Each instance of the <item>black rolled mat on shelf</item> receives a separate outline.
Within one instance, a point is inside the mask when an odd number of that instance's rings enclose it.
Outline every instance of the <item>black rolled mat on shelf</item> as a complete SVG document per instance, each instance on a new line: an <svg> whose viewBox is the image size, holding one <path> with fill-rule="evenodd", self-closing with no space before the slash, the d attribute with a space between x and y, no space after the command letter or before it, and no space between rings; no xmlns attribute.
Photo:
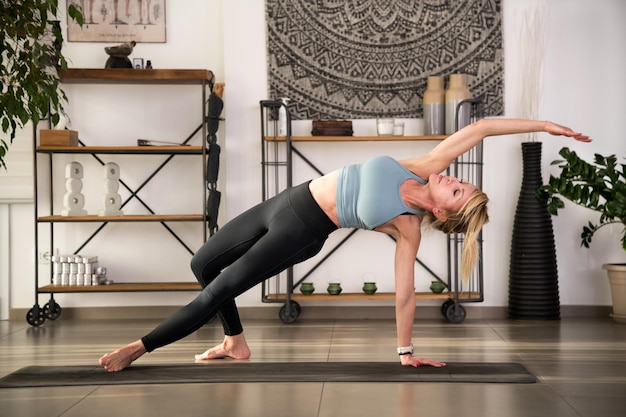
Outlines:
<svg viewBox="0 0 626 417"><path fill-rule="evenodd" d="M395 362L287 362L283 363L267 362L247 362L221 361L207 364L171 365L135 365L121 372L109 373L97 366L31 366L23 368L0 379L0 388L42 387L61 386L153 384L210 383L321 382L452 382L477 383L535 383L536 379L523 365L516 363L471 363L465 362L449 363L443 368L427 367L412 368L403 366Z"/></svg>

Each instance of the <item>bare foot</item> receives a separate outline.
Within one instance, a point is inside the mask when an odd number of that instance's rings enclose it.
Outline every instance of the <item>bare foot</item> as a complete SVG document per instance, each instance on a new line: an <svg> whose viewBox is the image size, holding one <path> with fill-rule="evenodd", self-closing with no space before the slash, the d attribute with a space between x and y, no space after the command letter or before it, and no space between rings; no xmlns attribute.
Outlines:
<svg viewBox="0 0 626 417"><path fill-rule="evenodd" d="M129 367L132 363L134 361L147 352L141 340L139 340L132 343L114 351L114 352L103 355L99 360L99 364L105 368L108 372L117 372Z"/></svg>
<svg viewBox="0 0 626 417"><path fill-rule="evenodd" d="M243 333L236 336L226 336L223 342L199 355L195 355L196 361L203 361L207 360L229 358L241 360L250 358L251 354Z"/></svg>

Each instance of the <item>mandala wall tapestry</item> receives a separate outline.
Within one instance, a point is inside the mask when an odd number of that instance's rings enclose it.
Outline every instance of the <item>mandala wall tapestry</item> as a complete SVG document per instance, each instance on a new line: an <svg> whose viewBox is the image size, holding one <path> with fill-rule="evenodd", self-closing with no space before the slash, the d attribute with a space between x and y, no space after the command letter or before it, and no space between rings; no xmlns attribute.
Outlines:
<svg viewBox="0 0 626 417"><path fill-rule="evenodd" d="M468 85L473 97L483 98L486 115L503 115L503 47L501 27L501 0L266 0L269 98L289 97L292 101L291 109L293 119L350 119L373 118L381 115L410 118L422 117L422 97L428 75L468 74Z"/></svg>

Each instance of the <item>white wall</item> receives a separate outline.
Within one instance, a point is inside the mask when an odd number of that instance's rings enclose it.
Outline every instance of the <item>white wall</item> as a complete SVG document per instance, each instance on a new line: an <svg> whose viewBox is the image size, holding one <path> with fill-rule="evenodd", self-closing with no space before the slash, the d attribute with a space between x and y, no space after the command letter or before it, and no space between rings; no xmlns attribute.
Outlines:
<svg viewBox="0 0 626 417"><path fill-rule="evenodd" d="M626 162L626 141L621 133L626 103L621 97L626 90L623 67L626 62L626 50L622 44L626 36L623 19L626 14L626 3L616 0L603 0L592 2L582 0L550 2L550 34L546 59L546 78L542 117L558 120L590 135L595 140L591 145L569 143L545 137L544 158L547 176L549 162L560 157L556 154L566 144L590 161L595 153L616 154L622 164ZM626 261L625 253L619 244L622 226L614 225L599 232L589 250L580 247L581 226L590 220L597 221L598 216L588 210L569 204L566 212L553 219L561 285L561 302L565 304L594 304L611 303L605 273L600 268L603 263Z"/></svg>
<svg viewBox="0 0 626 417"><path fill-rule="evenodd" d="M189 0L182 5L178 2L167 2L167 44L137 45L134 55L151 60L156 68L209 68L226 84L224 122L219 129L225 138L222 175L225 180L222 211L228 219L260 201L260 137L259 100L267 98L264 13L264 0ZM622 72L626 62L626 52L620 43L626 36L626 28L618 22L626 13L626 3L620 0L553 0L547 3L548 38L544 60L544 87L538 118L554 120L591 135L595 141L589 145L542 135L545 178L560 147L567 145L587 157L595 152L625 154L626 142L620 135L619 122L626 109L622 96L626 88ZM191 122L187 113L196 111L184 103L194 101L193 94L182 89L168 93L168 101L179 94L184 97L172 107L161 100L156 89L115 91L95 87L87 93L73 86L68 93L80 117L70 114L80 131L102 140L131 140L147 135L169 137L177 129L185 131ZM485 230L485 306L506 306L508 301L508 272L513 219L521 178L521 137L488 138L485 147L484 189L491 197L490 221ZM604 305L610 303L608 285L600 266L605 262L625 260L617 242L620 229L602 230L590 251L579 247L580 226L588 219L597 219L593 213L571 207L554 219L562 305ZM115 255L106 260L118 280L188 280L191 276L188 266L188 255L166 243L169 237L141 226L132 226L106 235L94 249L105 260L111 244L123 246L131 263L118 263ZM373 272L382 289L392 286L392 244L386 237L363 232L360 237L328 265L321 267L314 280L321 289L332 279L338 278L348 290L360 287L364 273ZM20 230L32 230L32 207L24 206L11 210L11 308L32 307L33 295L31 250L33 238ZM515 117L521 114L518 98L523 86L519 81L520 47L517 38L520 18L525 10L537 4L539 0L503 0L505 55L505 96L506 116ZM386 145L358 143L334 145L314 144L302 145L305 152L326 171L381 153L404 157L429 150L431 143ZM101 295L86 294L78 296L58 296L61 306L182 304L193 294L131 294ZM106 59L102 44L71 44L63 46L74 67L102 67ZM444 273L446 255L441 236L428 236L420 251L420 257L433 264L436 272ZM152 106L135 118L122 115L102 120L104 109L118 106L119 96L123 96L122 108L142 108L152 101ZM165 179L165 185L152 189L150 197L163 203L173 191L166 186L176 179ZM261 305L258 287L239 297L239 306ZM374 123L359 121L355 126L356 134L373 134ZM194 198L198 191L192 183L189 188L183 187L175 196ZM299 181L316 176L309 170L299 167L295 176ZM428 287L429 276L418 272L417 287ZM87 116L81 104L95 105L97 116ZM306 134L311 124L300 123L295 126L296 133ZM131 230L130 244L121 241L119 235ZM141 173L134 163L126 170ZM149 115L156 110L163 116L155 118ZM116 135L104 134L114 129Z"/></svg>

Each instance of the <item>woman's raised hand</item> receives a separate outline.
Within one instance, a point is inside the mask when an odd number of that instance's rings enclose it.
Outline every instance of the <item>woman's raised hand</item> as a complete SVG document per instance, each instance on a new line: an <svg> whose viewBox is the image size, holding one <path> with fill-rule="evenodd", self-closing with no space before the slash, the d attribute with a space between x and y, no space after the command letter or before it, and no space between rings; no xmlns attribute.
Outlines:
<svg viewBox="0 0 626 417"><path fill-rule="evenodd" d="M588 136L583 134L579 132L575 132L571 129L567 127L551 122L546 122L545 131L553 135L560 136L566 136L582 142L591 142L592 140Z"/></svg>

